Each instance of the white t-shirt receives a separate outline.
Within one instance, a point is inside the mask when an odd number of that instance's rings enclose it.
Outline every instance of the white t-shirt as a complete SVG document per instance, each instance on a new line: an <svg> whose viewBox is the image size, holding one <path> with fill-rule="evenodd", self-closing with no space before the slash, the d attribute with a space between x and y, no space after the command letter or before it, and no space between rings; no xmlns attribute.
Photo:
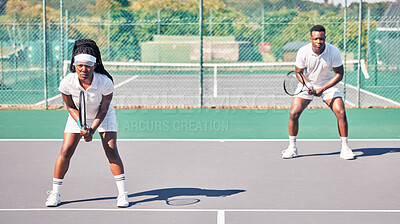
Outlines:
<svg viewBox="0 0 400 224"><path fill-rule="evenodd" d="M333 76L331 69L333 68L339 67L343 64L341 59L341 55L339 49L335 46L329 43L325 43L325 48L322 54L318 56L318 55L313 52L311 42L299 49L296 57L296 61L295 66L302 69L305 69L304 74L305 76L312 85L319 88L326 84Z"/></svg>
<svg viewBox="0 0 400 224"><path fill-rule="evenodd" d="M87 119L94 119L97 114L99 110L102 97L111 94L114 90L114 86L110 78L104 75L94 72L91 86L86 90L80 85L77 73L70 73L62 79L60 83L59 90L62 93L66 95L71 95L74 102L78 109L78 103L80 91L85 91L87 110ZM110 103L106 117L107 116L115 114L114 109Z"/></svg>

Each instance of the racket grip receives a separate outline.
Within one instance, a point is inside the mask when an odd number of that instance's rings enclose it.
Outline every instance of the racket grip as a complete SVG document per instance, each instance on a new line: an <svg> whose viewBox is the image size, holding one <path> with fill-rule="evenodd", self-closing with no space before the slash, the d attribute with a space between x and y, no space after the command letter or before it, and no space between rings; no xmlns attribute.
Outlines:
<svg viewBox="0 0 400 224"><path fill-rule="evenodd" d="M77 123L78 126L81 130L82 128L82 127L80 123L80 120L78 118Z"/></svg>

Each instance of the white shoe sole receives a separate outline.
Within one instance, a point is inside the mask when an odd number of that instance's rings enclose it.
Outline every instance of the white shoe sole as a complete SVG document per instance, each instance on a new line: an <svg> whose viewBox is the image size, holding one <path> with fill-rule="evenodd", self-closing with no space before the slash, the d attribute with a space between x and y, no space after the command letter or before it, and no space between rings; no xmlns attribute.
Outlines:
<svg viewBox="0 0 400 224"><path fill-rule="evenodd" d="M340 158L344 159L345 160L353 160L354 158L354 156L346 156L348 157L341 155L340 154Z"/></svg>
<svg viewBox="0 0 400 224"><path fill-rule="evenodd" d="M284 151L286 150L282 151L282 158L285 159L289 159L298 157L297 150L293 152L293 153L289 155L285 155Z"/></svg>
<svg viewBox="0 0 400 224"><path fill-rule="evenodd" d="M121 196L123 197L119 200L118 201L119 197L118 196L117 203L117 207L120 208L125 208L129 206L129 203L128 198L125 194L125 196Z"/></svg>
<svg viewBox="0 0 400 224"><path fill-rule="evenodd" d="M129 202L124 202L126 203L121 202L119 203L117 203L117 207L120 208L125 208L129 206Z"/></svg>
<svg viewBox="0 0 400 224"><path fill-rule="evenodd" d="M46 207L57 207L60 203L60 202L56 204L52 203L54 204L50 204L46 203Z"/></svg>
<svg viewBox="0 0 400 224"><path fill-rule="evenodd" d="M117 205L118 208L127 208L129 206L129 202L128 204L122 205Z"/></svg>
<svg viewBox="0 0 400 224"><path fill-rule="evenodd" d="M283 159L290 159L298 157L298 155L294 155L290 156L282 156Z"/></svg>

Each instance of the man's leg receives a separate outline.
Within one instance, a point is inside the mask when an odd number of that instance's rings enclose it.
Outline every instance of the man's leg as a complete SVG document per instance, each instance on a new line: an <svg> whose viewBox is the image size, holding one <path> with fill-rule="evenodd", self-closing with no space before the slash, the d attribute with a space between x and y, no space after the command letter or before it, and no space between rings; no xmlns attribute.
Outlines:
<svg viewBox="0 0 400 224"><path fill-rule="evenodd" d="M354 159L354 155L352 151L348 146L348 125L347 118L343 101L341 97L337 97L325 101L326 103L331 109L335 115L337 119L339 135L340 135L342 143L342 148L341 152L340 157L344 159Z"/></svg>
<svg viewBox="0 0 400 224"><path fill-rule="evenodd" d="M289 145L287 149L282 152L282 158L286 159L291 158L297 157L297 153L296 140L298 132L299 123L298 121L301 114L311 101L312 100L309 100L297 97L294 97L291 104L289 120L288 124L289 140Z"/></svg>
<svg viewBox="0 0 400 224"><path fill-rule="evenodd" d="M301 114L311 101L311 100L304 99L302 98L294 97L291 104L289 120L288 126L289 136L297 136L298 132L298 128L299 124L298 125L298 120Z"/></svg>

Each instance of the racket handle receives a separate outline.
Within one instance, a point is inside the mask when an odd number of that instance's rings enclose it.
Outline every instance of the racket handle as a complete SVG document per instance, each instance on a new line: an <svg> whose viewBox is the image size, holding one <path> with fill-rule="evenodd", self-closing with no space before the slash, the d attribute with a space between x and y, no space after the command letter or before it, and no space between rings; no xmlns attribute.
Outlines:
<svg viewBox="0 0 400 224"><path fill-rule="evenodd" d="M81 130L82 128L82 127L80 123L80 120L78 118L77 123L78 126Z"/></svg>

